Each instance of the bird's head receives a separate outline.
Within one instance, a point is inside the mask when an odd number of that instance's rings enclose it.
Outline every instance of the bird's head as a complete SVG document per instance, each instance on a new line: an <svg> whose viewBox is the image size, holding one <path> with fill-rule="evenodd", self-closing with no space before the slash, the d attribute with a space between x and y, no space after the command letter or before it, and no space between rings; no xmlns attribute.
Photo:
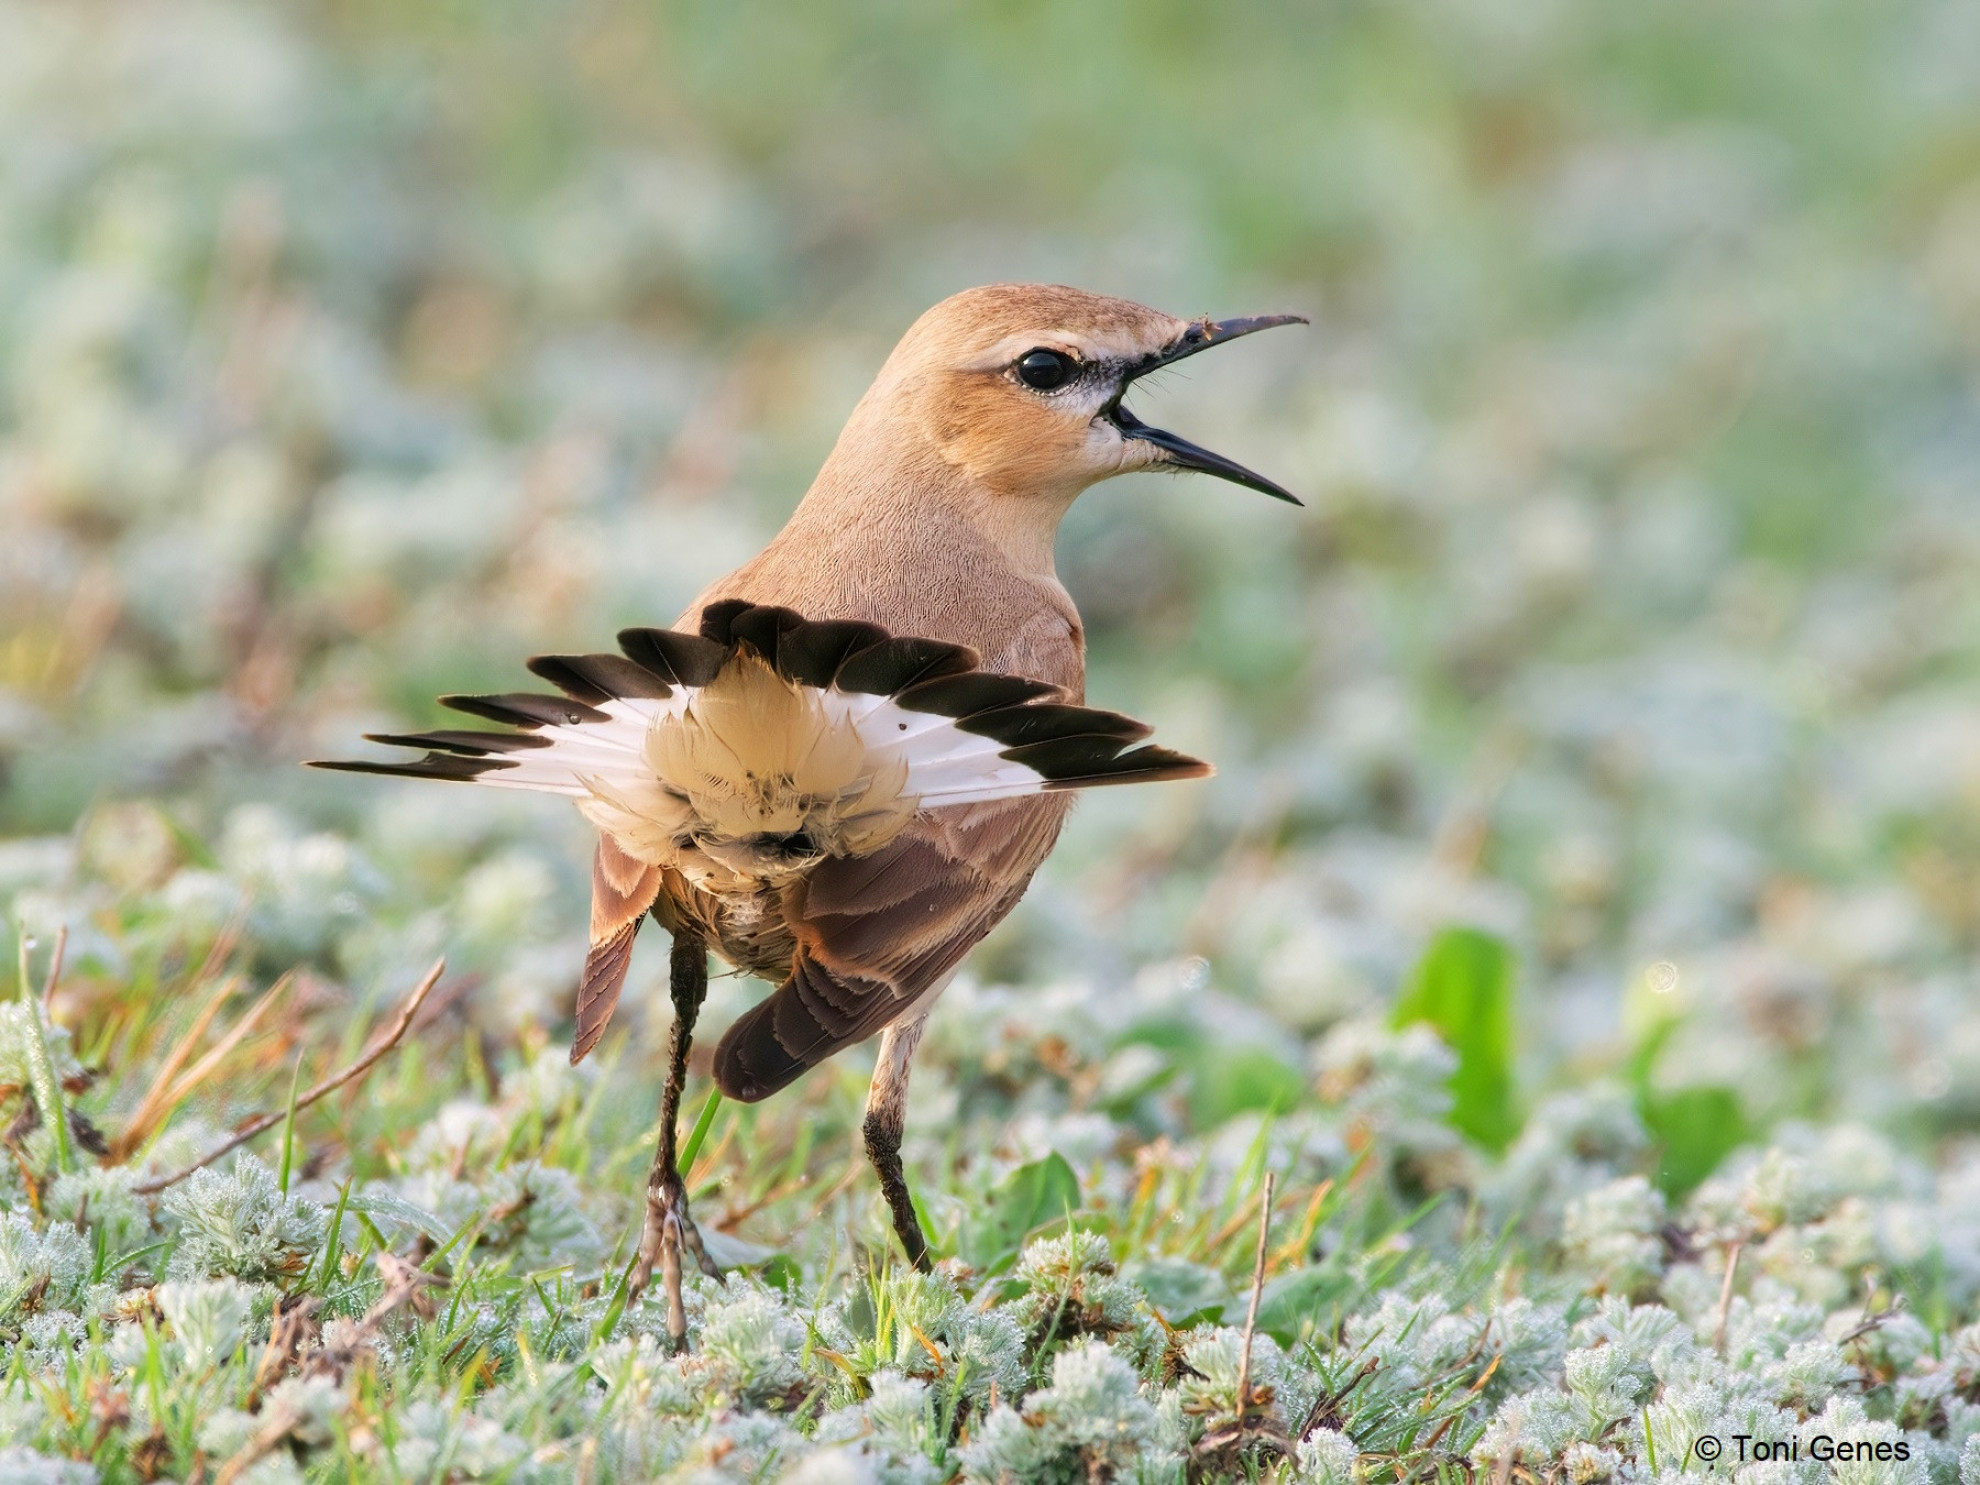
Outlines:
<svg viewBox="0 0 1980 1485"><path fill-rule="evenodd" d="M1146 425L1122 401L1134 380L1199 352L1257 330L1306 321L1298 315L1182 320L1136 303L1062 286L1005 284L968 290L936 304L913 325L895 349L861 408L897 428L908 419L945 460L992 494L1054 508L1054 517L1085 487L1117 474L1144 469L1193 470L1211 474L1299 505L1300 501L1275 482L1167 431Z"/></svg>

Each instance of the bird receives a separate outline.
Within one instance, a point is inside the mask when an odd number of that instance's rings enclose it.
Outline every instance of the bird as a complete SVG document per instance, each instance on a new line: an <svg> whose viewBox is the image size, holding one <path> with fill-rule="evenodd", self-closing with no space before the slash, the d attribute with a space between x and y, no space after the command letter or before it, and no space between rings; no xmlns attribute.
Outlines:
<svg viewBox="0 0 1980 1485"><path fill-rule="evenodd" d="M443 705L506 729L368 735L368 741L426 750L417 760L330 760L314 766L563 794L596 828L589 948L576 995L573 1063L595 1047L614 1011L641 925L650 917L670 933L671 1028L659 1135L629 1292L641 1295L660 1264L674 1345L685 1346L681 1260L719 1279L690 1214L676 1141L690 1042L706 991L708 952L777 987L728 1026L713 1052L714 1083L730 1099L761 1101L844 1048L880 1037L861 1133L906 1259L925 1270L931 1262L900 1158L910 1066L932 1007L973 946L1013 909L1054 844L1079 789L1203 777L1210 765L1148 741L1147 725L1086 703L1083 622L1054 565L1055 533L1077 495L1102 480L1137 470L1201 472L1300 505L1279 483L1133 415L1123 399L1136 380L1213 347L1305 316L1181 319L1134 302L1061 285L995 284L955 293L921 314L887 357L786 526L751 560L705 587L670 628L625 629L616 653L538 656L526 665L555 692L441 697Z"/></svg>

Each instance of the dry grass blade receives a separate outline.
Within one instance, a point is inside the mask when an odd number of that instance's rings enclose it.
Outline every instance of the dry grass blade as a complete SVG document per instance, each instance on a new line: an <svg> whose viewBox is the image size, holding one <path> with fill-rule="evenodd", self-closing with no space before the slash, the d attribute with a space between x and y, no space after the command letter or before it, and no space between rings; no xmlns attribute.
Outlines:
<svg viewBox="0 0 1980 1485"><path fill-rule="evenodd" d="M1335 1186L1334 1178L1328 1177L1316 1186L1303 1214L1299 1229L1292 1239L1282 1246L1270 1263L1275 1268L1301 1260L1319 1227L1324 1207Z"/></svg>
<svg viewBox="0 0 1980 1485"><path fill-rule="evenodd" d="M338 1073L317 1084L295 1101L294 1108L301 1111L361 1076L400 1041L444 971L446 961L438 959L408 997L390 1027L364 1054ZM256 1117L193 1163L169 1175L134 1187L136 1193L149 1195L170 1187L288 1117L288 1109Z"/></svg>
<svg viewBox="0 0 1980 1485"><path fill-rule="evenodd" d="M1256 1328L1268 1258L1270 1226L1274 1206L1275 1176L1267 1171L1261 1194L1258 1231L1246 1320L1242 1337L1231 1420L1208 1430L1192 1449L1189 1473L1191 1481L1233 1478L1254 1478L1269 1457L1291 1458L1297 1448L1270 1416L1274 1393L1270 1387L1252 1389L1251 1368Z"/></svg>
<svg viewBox="0 0 1980 1485"><path fill-rule="evenodd" d="M321 1301L314 1295L299 1295L284 1299L278 1299L271 1320L270 1335L253 1377L250 1388L250 1408L257 1407L261 1397L280 1377L318 1332L313 1319Z"/></svg>
<svg viewBox="0 0 1980 1485"><path fill-rule="evenodd" d="M1249 1386L1253 1344L1266 1267L1267 1251L1275 1185L1275 1173L1266 1172L1260 1206L1259 1231L1237 1380L1237 1405L1240 1428L1249 1409Z"/></svg>
<svg viewBox="0 0 1980 1485"><path fill-rule="evenodd" d="M64 963L69 931L66 923L57 927L50 962L41 995L44 1012L51 1002L59 983Z"/></svg>
<svg viewBox="0 0 1980 1485"><path fill-rule="evenodd" d="M226 1032L215 1045L177 1079L161 1099L157 1120L160 1124L217 1071L224 1062L257 1027L276 1001L288 991L294 982L294 972L281 976Z"/></svg>
<svg viewBox="0 0 1980 1485"><path fill-rule="evenodd" d="M112 1147L111 1163L123 1163L144 1144L170 1111L169 1094L178 1081L179 1074L225 1002L239 986L239 979L230 976L219 983L192 1023L171 1049L142 1100Z"/></svg>
<svg viewBox="0 0 1980 1485"><path fill-rule="evenodd" d="M1737 1269L1743 1246L1742 1242L1734 1242L1729 1248L1726 1266L1719 1298L1714 1333L1714 1350L1720 1354L1724 1353L1730 1308L1734 1292Z"/></svg>
<svg viewBox="0 0 1980 1485"><path fill-rule="evenodd" d="M250 904L244 903L216 935L200 965L173 996L189 998L209 983L219 981L191 1024L172 1047L122 1133L113 1141L107 1159L114 1164L123 1164L146 1143L171 1111L171 1094L183 1068L228 999L235 993L241 983L238 976L220 976L238 947L246 927Z"/></svg>

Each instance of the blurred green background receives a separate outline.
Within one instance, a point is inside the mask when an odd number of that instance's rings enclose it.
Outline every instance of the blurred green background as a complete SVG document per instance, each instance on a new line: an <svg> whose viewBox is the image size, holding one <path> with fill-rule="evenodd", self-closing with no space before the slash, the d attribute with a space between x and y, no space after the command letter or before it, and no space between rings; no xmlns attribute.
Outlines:
<svg viewBox="0 0 1980 1485"><path fill-rule="evenodd" d="M481 973L477 1017L557 1024L582 955L585 832L560 803L304 774L299 758L349 754L361 730L431 720L434 693L516 687L524 654L601 645L618 625L661 622L775 531L896 335L934 299L992 279L1061 280L1194 315L1303 310L1315 323L1195 362L1136 406L1308 495L1304 513L1207 480L1125 479L1090 492L1066 525L1060 564L1092 627L1094 695L1220 764L1216 781L1095 797L978 974L1024 982L1178 977L1228 999L1219 1034L1267 1047L1387 1008L1438 928L1474 924L1515 948L1518 1085L1531 1092L1629 1068L1710 1118L1857 1117L1930 1141L1980 1128L1980 404L1980 12L1964 0L1576 6L1563 0L1077 4L175 3L0 4L0 898L30 932L68 923L85 973L252 903L259 952L360 986L397 985L437 947ZM630 1010L653 998L659 954L644 953Z"/></svg>

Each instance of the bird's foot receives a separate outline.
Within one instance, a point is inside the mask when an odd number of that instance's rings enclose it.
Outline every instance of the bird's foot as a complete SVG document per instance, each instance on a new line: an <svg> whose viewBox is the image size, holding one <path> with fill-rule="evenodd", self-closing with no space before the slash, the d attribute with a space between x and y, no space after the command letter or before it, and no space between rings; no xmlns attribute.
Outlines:
<svg viewBox="0 0 1980 1485"><path fill-rule="evenodd" d="M682 1290L682 1254L692 1254L700 1273L724 1283L722 1271L708 1255L699 1231L691 1217L685 1184L677 1172L669 1171L649 1183L640 1245L628 1286L629 1301L638 1298L645 1291L657 1262L667 1303L668 1335L676 1351L685 1349L687 1325Z"/></svg>

